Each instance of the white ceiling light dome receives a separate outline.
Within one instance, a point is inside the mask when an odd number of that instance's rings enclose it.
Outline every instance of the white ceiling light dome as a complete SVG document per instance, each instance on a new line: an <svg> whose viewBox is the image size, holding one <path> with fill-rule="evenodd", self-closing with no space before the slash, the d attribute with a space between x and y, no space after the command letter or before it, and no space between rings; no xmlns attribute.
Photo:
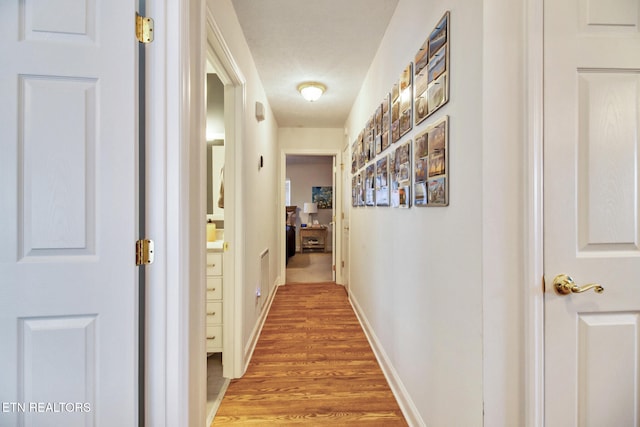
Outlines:
<svg viewBox="0 0 640 427"><path fill-rule="evenodd" d="M322 94L326 91L326 86L320 83L314 82L306 82L298 85L298 90L305 99L311 102L313 102L320 98Z"/></svg>

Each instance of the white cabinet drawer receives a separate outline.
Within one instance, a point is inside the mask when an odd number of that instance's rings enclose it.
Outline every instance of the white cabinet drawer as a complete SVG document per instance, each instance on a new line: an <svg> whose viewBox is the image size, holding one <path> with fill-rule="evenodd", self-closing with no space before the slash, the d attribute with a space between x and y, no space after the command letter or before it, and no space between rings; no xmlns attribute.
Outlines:
<svg viewBox="0 0 640 427"><path fill-rule="evenodd" d="M222 300L222 277L206 277L207 289L207 294L206 296L207 300Z"/></svg>
<svg viewBox="0 0 640 427"><path fill-rule="evenodd" d="M207 301L206 308L206 321L207 325L212 324L218 324L222 323L222 303L213 301Z"/></svg>
<svg viewBox="0 0 640 427"><path fill-rule="evenodd" d="M222 254L220 253L207 252L206 263L206 274L209 276L218 276L222 275Z"/></svg>
<svg viewBox="0 0 640 427"><path fill-rule="evenodd" d="M207 327L206 342L206 352L217 352L222 351L222 325L219 326Z"/></svg>

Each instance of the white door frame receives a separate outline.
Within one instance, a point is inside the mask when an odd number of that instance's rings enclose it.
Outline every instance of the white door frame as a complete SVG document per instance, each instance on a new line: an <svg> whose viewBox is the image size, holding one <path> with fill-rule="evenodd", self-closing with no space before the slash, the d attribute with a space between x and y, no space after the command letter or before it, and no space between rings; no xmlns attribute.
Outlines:
<svg viewBox="0 0 640 427"><path fill-rule="evenodd" d="M483 261L483 393L485 425L522 425L526 427L542 427L544 422L544 295L542 291L543 267L542 223L543 135L543 0L483 0L484 39L483 46L483 92L488 94L483 101ZM508 165L504 170L495 170L496 158ZM515 253L515 264L506 260Z"/></svg>
<svg viewBox="0 0 640 427"><path fill-rule="evenodd" d="M205 207L201 196L201 159L198 150L204 137L204 0L198 0L146 0L146 15L154 19L156 27L154 42L146 46L147 106L146 182L147 186L147 237L155 241L155 263L147 267L147 311L145 387L146 391L145 417L146 425L161 426L195 425L205 421L206 386L201 377L206 368L204 335L204 302L197 297L204 292L205 268L204 254L205 236L197 217L204 218Z"/></svg>
<svg viewBox="0 0 640 427"><path fill-rule="evenodd" d="M241 186L242 158L235 154L241 152L243 127L245 85L246 81L234 59L210 10L207 7L206 18L206 56L213 64L224 86L225 164L233 167L225 167L225 193L230 200L225 200L225 242L229 244L230 249L224 254L223 319L223 376L230 378L239 378L244 372L242 337L242 302L241 295L242 287L238 285L243 283L244 260L242 256L244 249L243 197L233 197L243 192L237 190Z"/></svg>
<svg viewBox="0 0 640 427"><path fill-rule="evenodd" d="M286 222L285 191L286 169L286 159L287 155L328 156L333 157L336 168L342 153L340 149L300 149L291 148L280 150L280 171L279 188L280 200L279 207L280 229L284 231L279 234L280 254L280 271L279 275L281 284L286 283L286 233L284 233ZM341 202L337 202L342 198L342 184L339 179L335 179L334 197L336 202L334 203L333 212L335 219L333 226L335 230L341 230L342 226L341 212L342 214ZM333 256L336 264L338 263L341 258L342 252L341 243L337 237L333 243ZM341 270L336 265L335 274L335 282L342 285L342 277ZM334 176L337 172L331 171Z"/></svg>
<svg viewBox="0 0 640 427"><path fill-rule="evenodd" d="M342 281L342 283L345 287L348 294L350 293L350 275L349 271L350 263L350 250L348 241L345 241L345 225L347 228L346 232L349 236L349 228L350 215L345 215L346 211L351 209L351 203L345 204L345 197L348 197L348 200L352 200L352 195L347 196L348 188L348 184L350 180L351 172L351 160L349 156L350 145L348 140L345 136L345 144L341 154L341 163L340 180L343 187L343 193L339 202L341 209L341 216L342 228L338 230L341 249L341 259L336 261L341 263L339 267ZM343 265L343 260L346 265Z"/></svg>
<svg viewBox="0 0 640 427"><path fill-rule="evenodd" d="M525 56L526 84L525 102L526 122L526 141L525 162L526 171L524 207L524 240L525 244L524 257L524 333L524 378L525 426L530 427L542 427L544 423L544 307L543 198L543 139L544 123L543 107L544 47L544 0L525 0L527 32L525 38L526 58Z"/></svg>

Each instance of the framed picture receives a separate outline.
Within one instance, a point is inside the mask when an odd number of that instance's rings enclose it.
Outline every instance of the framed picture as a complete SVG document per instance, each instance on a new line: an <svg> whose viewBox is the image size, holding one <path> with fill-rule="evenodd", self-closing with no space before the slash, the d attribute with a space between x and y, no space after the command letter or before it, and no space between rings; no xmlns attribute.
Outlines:
<svg viewBox="0 0 640 427"><path fill-rule="evenodd" d="M357 168L358 170L362 168L365 164L366 163L365 159L364 140L364 133L365 132L361 131L358 136L357 143L358 143L357 152L358 161Z"/></svg>
<svg viewBox="0 0 640 427"><path fill-rule="evenodd" d="M388 156L389 180L390 178L389 187L389 194L390 192L389 201L391 207L398 207L399 203L398 182L396 176L395 169L396 171L395 162L395 152L391 152Z"/></svg>
<svg viewBox="0 0 640 427"><path fill-rule="evenodd" d="M389 206L389 178L388 159L386 155L376 161L376 176L375 180L376 194L375 198L377 206Z"/></svg>
<svg viewBox="0 0 640 427"><path fill-rule="evenodd" d="M423 132L416 136L416 141L413 159L414 171L414 205L419 206L447 206L449 193L448 154L448 140L449 118L446 116L430 126Z"/></svg>
<svg viewBox="0 0 640 427"><path fill-rule="evenodd" d="M416 54L414 72L414 112L416 125L420 123L449 101L449 61L450 49L449 40L450 14L448 10L438 22Z"/></svg>
<svg viewBox="0 0 640 427"><path fill-rule="evenodd" d="M414 206L426 206L427 202L426 183L424 182L416 182L414 185L414 191L415 195L414 200Z"/></svg>
<svg viewBox="0 0 640 427"><path fill-rule="evenodd" d="M357 140L352 143L351 150L351 162L352 160L351 169L351 173L354 174L357 172L358 168L358 142Z"/></svg>
<svg viewBox="0 0 640 427"><path fill-rule="evenodd" d="M447 11L436 25L432 31L428 39L429 43L429 57L433 57L444 45L448 43L449 39L449 31L450 11Z"/></svg>
<svg viewBox="0 0 640 427"><path fill-rule="evenodd" d="M394 152L389 155L390 158L389 163L391 186L390 203L392 207L399 207L406 208L410 207L411 203L411 139L397 147Z"/></svg>
<svg viewBox="0 0 640 427"><path fill-rule="evenodd" d="M391 93L391 143L399 142L400 136L400 98L399 83L394 83Z"/></svg>
<svg viewBox="0 0 640 427"><path fill-rule="evenodd" d="M444 175L447 173L446 160L446 144L447 128L448 122L445 118L428 129L428 154L429 158L428 177L431 178L438 176Z"/></svg>
<svg viewBox="0 0 640 427"><path fill-rule="evenodd" d="M365 173L364 184L365 188L364 192L365 198L365 206L375 206L375 163L371 163L370 165L366 167Z"/></svg>
<svg viewBox="0 0 640 427"><path fill-rule="evenodd" d="M426 68L415 74L415 93L414 97L415 101L414 111L416 125L420 123L427 118L429 112L428 107L428 73Z"/></svg>
<svg viewBox="0 0 640 427"><path fill-rule="evenodd" d="M390 106L390 93L388 93L384 99L382 103L382 110L381 147L382 151L386 150L390 145L391 141L390 124L391 119Z"/></svg>
<svg viewBox="0 0 640 427"><path fill-rule="evenodd" d="M358 173L355 178L356 178L356 206L363 206L364 204L364 192L363 179L363 175L362 173Z"/></svg>
<svg viewBox="0 0 640 427"><path fill-rule="evenodd" d="M378 155L382 150L382 104L380 104L376 110L374 117L374 127L375 149L375 154Z"/></svg>
<svg viewBox="0 0 640 427"><path fill-rule="evenodd" d="M312 186L312 202L317 204L317 209L332 209L333 191L333 187L329 186Z"/></svg>
<svg viewBox="0 0 640 427"><path fill-rule="evenodd" d="M398 193L398 207L403 208L409 208L411 204L410 202L411 200L411 185L404 185L399 188Z"/></svg>
<svg viewBox="0 0 640 427"><path fill-rule="evenodd" d="M374 135L375 130L374 129L374 117L372 116L367 122L365 127L363 136L364 140L365 154L365 164L373 160L375 156Z"/></svg>
<svg viewBox="0 0 640 427"><path fill-rule="evenodd" d="M447 200L446 189L446 177L441 177L434 179L428 181L428 194L427 192L428 205L437 205L442 206L446 205Z"/></svg>
<svg viewBox="0 0 640 427"><path fill-rule="evenodd" d="M400 101L400 109L399 113L400 117L400 126L399 133L401 137L410 131L412 128L413 123L412 119L413 87L412 85L413 81L413 75L412 71L413 67L412 63L410 63L404 70L400 79L400 93L399 97Z"/></svg>
<svg viewBox="0 0 640 427"><path fill-rule="evenodd" d="M358 181L357 176L353 175L351 185L352 203L352 207L357 207L358 205L358 198L357 187Z"/></svg>

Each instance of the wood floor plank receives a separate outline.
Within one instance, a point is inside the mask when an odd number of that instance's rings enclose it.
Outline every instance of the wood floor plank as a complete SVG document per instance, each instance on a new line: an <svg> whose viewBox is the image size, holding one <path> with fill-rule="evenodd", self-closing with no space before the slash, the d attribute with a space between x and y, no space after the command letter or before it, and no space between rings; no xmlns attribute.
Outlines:
<svg viewBox="0 0 640 427"><path fill-rule="evenodd" d="M322 425L326 424L352 426L407 426L406 422L350 305L343 287L332 283L315 284L292 284L279 287L247 371L241 379L233 380L229 386L212 425Z"/></svg>

